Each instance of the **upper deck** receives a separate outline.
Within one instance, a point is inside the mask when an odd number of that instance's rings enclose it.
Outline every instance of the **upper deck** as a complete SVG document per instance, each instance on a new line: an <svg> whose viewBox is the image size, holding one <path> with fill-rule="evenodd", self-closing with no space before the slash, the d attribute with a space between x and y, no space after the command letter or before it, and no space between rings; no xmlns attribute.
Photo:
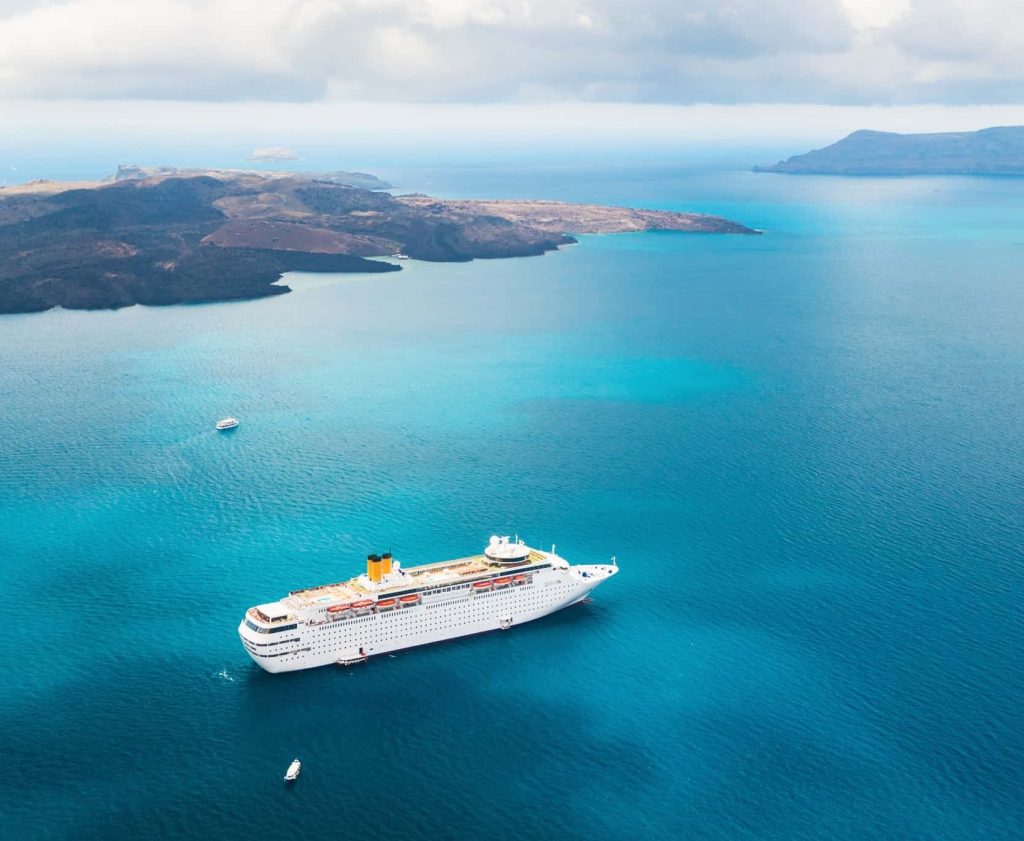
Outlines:
<svg viewBox="0 0 1024 841"><path fill-rule="evenodd" d="M502 570L513 570L548 561L552 558L548 553L530 549L527 557L516 563L501 563L493 561L482 554L406 568L399 567L387 575L379 582L371 582L366 575L359 575L347 581L311 587L290 592L282 602L294 610L314 609L336 604L386 596L390 594L401 593L471 581L478 577L484 577Z"/></svg>

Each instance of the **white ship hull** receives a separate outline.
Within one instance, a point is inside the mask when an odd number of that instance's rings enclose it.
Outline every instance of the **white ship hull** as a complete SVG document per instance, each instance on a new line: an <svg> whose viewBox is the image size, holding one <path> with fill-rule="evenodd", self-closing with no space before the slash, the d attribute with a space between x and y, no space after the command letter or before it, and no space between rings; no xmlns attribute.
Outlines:
<svg viewBox="0 0 1024 841"><path fill-rule="evenodd" d="M361 615L354 612L339 620L324 612L307 618L291 616L272 631L245 620L239 625L239 633L248 654L261 668L274 673L306 669L343 662L356 662L364 658L494 630L510 628L545 616L581 601L600 583L616 573L618 567L609 565L571 566L555 555L543 555L548 562L539 569L535 566L523 582L481 591L467 583L434 592L424 590L417 604L384 610L367 610Z"/></svg>

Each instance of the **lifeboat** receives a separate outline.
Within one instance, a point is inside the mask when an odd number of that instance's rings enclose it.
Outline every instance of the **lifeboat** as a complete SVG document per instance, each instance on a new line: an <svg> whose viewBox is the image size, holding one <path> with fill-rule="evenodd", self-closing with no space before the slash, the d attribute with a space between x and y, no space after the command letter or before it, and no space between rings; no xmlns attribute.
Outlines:
<svg viewBox="0 0 1024 841"><path fill-rule="evenodd" d="M489 581L481 581L477 582L472 585L474 590L483 590L488 589L492 587L492 581L488 580Z"/></svg>
<svg viewBox="0 0 1024 841"><path fill-rule="evenodd" d="M373 606L374 602L370 599L366 599L352 603L352 609L358 612L365 612L369 608Z"/></svg>
<svg viewBox="0 0 1024 841"><path fill-rule="evenodd" d="M495 587L504 587L509 585L512 581L512 577L501 577L494 579L493 583Z"/></svg>
<svg viewBox="0 0 1024 841"><path fill-rule="evenodd" d="M339 613L347 610L351 609L352 605L347 603L332 606L327 608L327 612L333 614Z"/></svg>
<svg viewBox="0 0 1024 841"><path fill-rule="evenodd" d="M513 584L520 585L526 583L527 579L527 576L523 574L517 574L512 577Z"/></svg>
<svg viewBox="0 0 1024 841"><path fill-rule="evenodd" d="M420 596L417 594L410 594L399 597L399 602L404 606L410 606L415 604L420 601Z"/></svg>
<svg viewBox="0 0 1024 841"><path fill-rule="evenodd" d="M383 610L390 609L396 606L397 602L396 598L387 598L389 599L384 599L377 602L376 606L378 610Z"/></svg>

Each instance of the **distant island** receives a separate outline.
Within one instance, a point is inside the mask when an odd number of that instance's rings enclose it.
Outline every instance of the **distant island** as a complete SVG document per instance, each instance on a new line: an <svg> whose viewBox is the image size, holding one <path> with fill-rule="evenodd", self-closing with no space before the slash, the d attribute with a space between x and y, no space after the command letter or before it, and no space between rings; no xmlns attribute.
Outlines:
<svg viewBox="0 0 1024 841"><path fill-rule="evenodd" d="M120 165L111 180L118 181L172 176L179 177L188 177L202 175L213 175L217 177L226 177L256 174L269 178L297 178L364 188L372 190L388 190L394 185L369 173L338 171L316 172L275 171L191 169L168 166L156 166L146 167L134 165ZM278 147L254 150L248 159L254 161L275 161L294 160L296 156L288 150Z"/></svg>
<svg viewBox="0 0 1024 841"><path fill-rule="evenodd" d="M856 131L832 145L795 156L770 166L754 167L754 172L843 175L903 175L936 174L993 175L1024 175L1024 126L990 127L980 131L918 134L902 134L865 130Z"/></svg>
<svg viewBox="0 0 1024 841"><path fill-rule="evenodd" d="M539 255L574 241L569 233L604 233L654 230L754 234L758 232L736 222L710 215L525 200L442 200L420 195L395 196L370 187L388 184L364 173L288 173L124 167L110 181L67 184L44 181L0 189L0 313L39 312L57 306L78 309L112 309L137 304L161 305L257 298L286 293L290 288L277 283L284 272L397 272L399 265L366 258L398 254L429 261L466 261L471 259Z"/></svg>

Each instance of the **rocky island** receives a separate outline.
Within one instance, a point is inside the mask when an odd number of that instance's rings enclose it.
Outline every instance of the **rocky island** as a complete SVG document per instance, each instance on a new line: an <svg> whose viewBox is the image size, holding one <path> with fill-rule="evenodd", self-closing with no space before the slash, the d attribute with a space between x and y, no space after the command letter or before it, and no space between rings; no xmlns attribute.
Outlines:
<svg viewBox="0 0 1024 841"><path fill-rule="evenodd" d="M794 156L770 166L754 167L754 172L845 175L910 175L933 174L996 175L1024 175L1024 125L989 128L972 132L905 134L864 130L856 131L830 146Z"/></svg>
<svg viewBox="0 0 1024 841"><path fill-rule="evenodd" d="M397 196L368 187L387 184L363 173L307 174L125 167L110 182L69 184L42 182L0 189L0 313L34 312L56 307L92 309L259 298L291 291L277 282L285 271L386 272L399 270L396 264L368 259L400 252L416 259L436 261L539 255L575 240L569 234L656 230L752 234L758 232L719 216L522 200L442 200L420 195Z"/></svg>

